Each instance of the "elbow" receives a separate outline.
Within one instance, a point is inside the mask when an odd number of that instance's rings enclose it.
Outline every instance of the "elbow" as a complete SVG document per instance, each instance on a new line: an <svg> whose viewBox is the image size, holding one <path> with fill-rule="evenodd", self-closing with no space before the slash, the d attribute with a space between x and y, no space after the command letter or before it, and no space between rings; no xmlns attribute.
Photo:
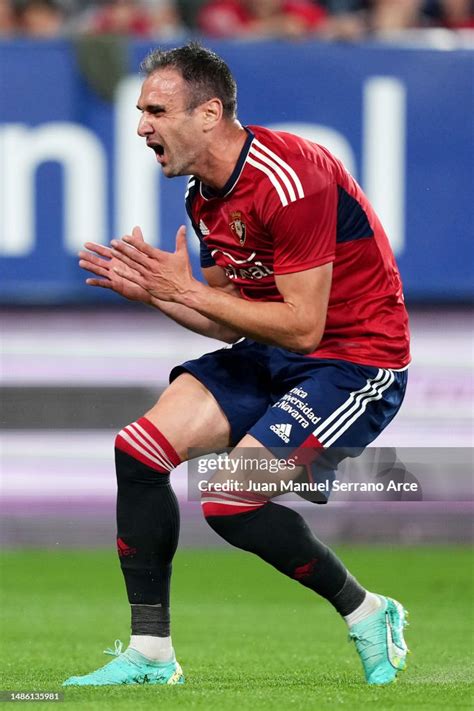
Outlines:
<svg viewBox="0 0 474 711"><path fill-rule="evenodd" d="M317 348L319 344L320 340L316 340L312 339L314 340L303 341L299 344L297 348L293 349L298 353L304 355L308 355L314 352Z"/></svg>
<svg viewBox="0 0 474 711"><path fill-rule="evenodd" d="M220 327L212 336L218 340L222 341L227 344L231 345L235 343L241 339L243 334L237 332L231 329L224 328Z"/></svg>
<svg viewBox="0 0 474 711"><path fill-rule="evenodd" d="M230 345L232 345L236 343L243 338L241 337L243 336L232 333L220 338L220 340Z"/></svg>
<svg viewBox="0 0 474 711"><path fill-rule="evenodd" d="M300 334L295 334L294 341L294 345L291 350L292 350L303 355L307 355L313 353L319 345L322 337L322 332L320 330L316 331L304 332Z"/></svg>

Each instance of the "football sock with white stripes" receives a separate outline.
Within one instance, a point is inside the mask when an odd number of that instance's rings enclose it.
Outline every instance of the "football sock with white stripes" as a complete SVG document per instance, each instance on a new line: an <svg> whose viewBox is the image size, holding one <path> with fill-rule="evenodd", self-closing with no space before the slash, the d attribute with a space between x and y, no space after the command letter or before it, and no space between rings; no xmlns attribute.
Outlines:
<svg viewBox="0 0 474 711"><path fill-rule="evenodd" d="M132 646L147 656L163 661L161 657L171 645L170 634L169 598L172 561L177 546L179 533L179 510L177 500L170 484L169 472L180 463L180 458L168 441L150 421L143 417L123 429L115 440L115 454L118 490L117 503L117 547L129 601L132 606ZM163 640L154 644L143 637L159 637Z"/></svg>
<svg viewBox="0 0 474 711"><path fill-rule="evenodd" d="M364 600L366 592L347 570L341 561L331 550L315 537L302 517L293 510L272 502L268 502L258 507L250 503L247 512L243 512L243 506L238 509L242 512L235 514L229 513L232 509L224 503L203 504L204 513L209 524L217 533L234 546L254 553L286 575L296 580L328 600L342 616L346 616L358 608Z"/></svg>

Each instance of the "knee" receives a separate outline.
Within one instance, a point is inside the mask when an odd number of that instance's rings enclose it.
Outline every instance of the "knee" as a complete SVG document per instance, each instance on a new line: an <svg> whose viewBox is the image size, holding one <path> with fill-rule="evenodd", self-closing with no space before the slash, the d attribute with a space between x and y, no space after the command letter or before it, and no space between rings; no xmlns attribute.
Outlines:
<svg viewBox="0 0 474 711"><path fill-rule="evenodd" d="M115 447L118 476L132 466L136 467L140 465L155 472L166 474L180 464L181 460L172 445L155 425L144 416L125 427L115 436Z"/></svg>

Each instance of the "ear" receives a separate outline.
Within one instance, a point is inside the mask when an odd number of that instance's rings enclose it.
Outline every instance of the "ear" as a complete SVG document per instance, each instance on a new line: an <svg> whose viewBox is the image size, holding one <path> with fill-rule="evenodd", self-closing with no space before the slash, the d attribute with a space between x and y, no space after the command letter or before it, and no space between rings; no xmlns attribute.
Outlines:
<svg viewBox="0 0 474 711"><path fill-rule="evenodd" d="M204 124L204 130L207 131L212 130L221 120L223 116L223 109L222 102L217 98L213 98L205 103L202 107L203 112Z"/></svg>

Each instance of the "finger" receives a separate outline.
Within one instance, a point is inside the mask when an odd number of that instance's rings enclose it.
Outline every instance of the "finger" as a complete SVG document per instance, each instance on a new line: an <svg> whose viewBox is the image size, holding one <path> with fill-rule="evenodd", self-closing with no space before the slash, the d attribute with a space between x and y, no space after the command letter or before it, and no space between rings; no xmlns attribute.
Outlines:
<svg viewBox="0 0 474 711"><path fill-rule="evenodd" d="M125 245L112 249L112 256L122 263L133 269L138 271L141 273L145 273L148 268L148 258L143 255L133 248Z"/></svg>
<svg viewBox="0 0 474 711"><path fill-rule="evenodd" d="M138 251L147 256L155 259L159 258L162 251L153 247L135 236L134 235L130 236L126 235L121 241L121 244L125 243L132 246ZM115 247L114 241L113 239L112 243Z"/></svg>
<svg viewBox="0 0 474 711"><path fill-rule="evenodd" d="M110 265L111 252L109 258L105 258L97 256L93 253L84 251L81 250L78 254L79 259L82 261L86 261L99 266L106 268Z"/></svg>
<svg viewBox="0 0 474 711"><path fill-rule="evenodd" d="M132 231L132 235L133 237L141 242L144 242L144 239L142 231L140 227L139 226L135 226Z"/></svg>
<svg viewBox="0 0 474 711"><path fill-rule="evenodd" d="M104 280L96 279L88 278L90 279L86 279L86 284L91 286L95 286L103 288L112 289L112 283L108 280Z"/></svg>
<svg viewBox="0 0 474 711"><path fill-rule="evenodd" d="M113 255L115 259L125 265L132 270L140 274L146 275L148 271L147 267L146 267L135 261L130 258L126 255L117 251L116 253L113 249Z"/></svg>
<svg viewBox="0 0 474 711"><path fill-rule="evenodd" d="M176 236L176 252L180 252L182 251L187 252L186 226L181 225L178 230Z"/></svg>
<svg viewBox="0 0 474 711"><path fill-rule="evenodd" d="M101 245L93 242L86 242L84 246L88 251L92 252L101 256L110 258L110 254L111 250L108 246Z"/></svg>
<svg viewBox="0 0 474 711"><path fill-rule="evenodd" d="M125 265L121 265L113 268L113 271L119 276L127 280L144 288L143 279L142 275L137 272L136 270Z"/></svg>
<svg viewBox="0 0 474 711"><path fill-rule="evenodd" d="M87 271L89 271L98 276L109 277L109 269L92 263L86 260L79 260L79 267Z"/></svg>

